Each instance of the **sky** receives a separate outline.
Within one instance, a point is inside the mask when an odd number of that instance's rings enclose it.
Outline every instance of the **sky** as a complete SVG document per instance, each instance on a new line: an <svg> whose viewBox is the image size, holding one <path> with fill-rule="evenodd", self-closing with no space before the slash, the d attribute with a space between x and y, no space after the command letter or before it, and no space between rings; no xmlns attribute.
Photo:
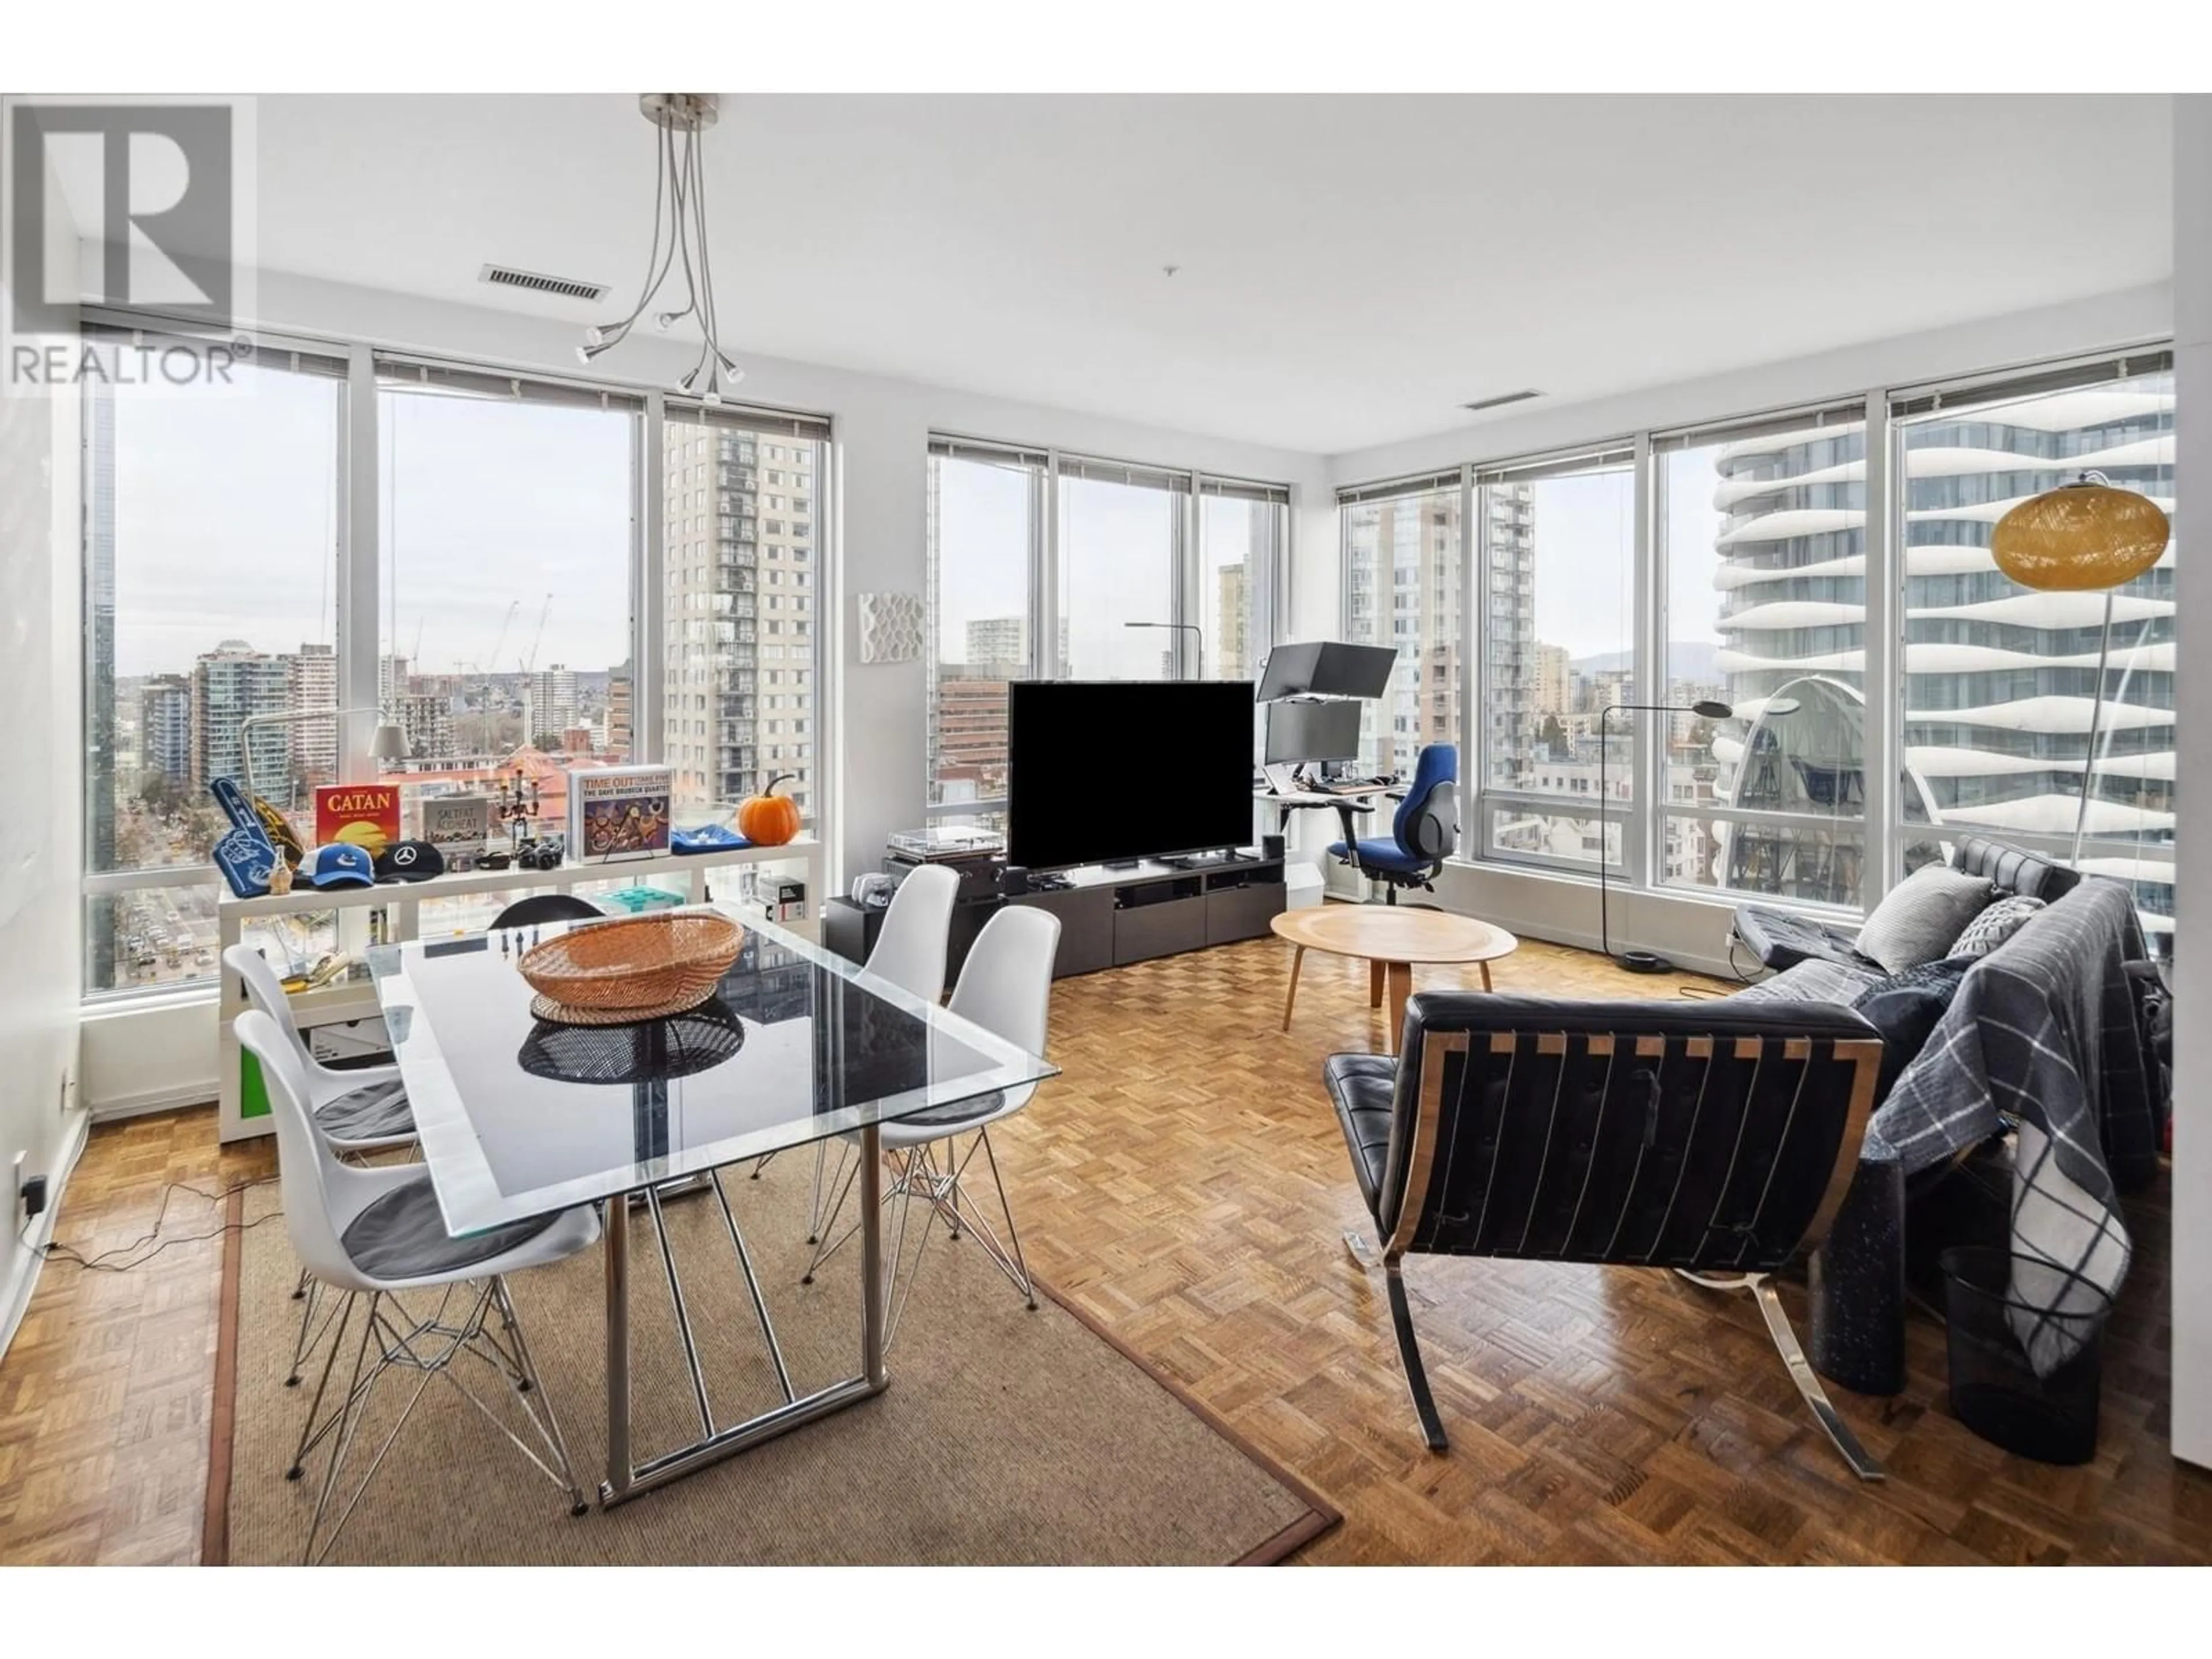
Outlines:
<svg viewBox="0 0 2212 1659"><path fill-rule="evenodd" d="M1067 617L1072 672L1079 678L1158 678L1174 636L1165 630L1128 628L1132 621L1166 621L1173 618L1172 557L1176 521L1188 497L1167 490L1065 477L1060 486L1060 607ZM980 462L944 458L939 464L939 605L937 632L940 660L965 661L969 622L1026 613L1032 485L1026 471ZM1249 550L1249 505L1209 497L1200 515L1200 535L1207 544L1206 577ZM1218 675L1220 641L1211 634L1203 638L1206 673ZM1201 593L1203 615L1217 609L1211 593Z"/></svg>
<svg viewBox="0 0 2212 1659"><path fill-rule="evenodd" d="M408 393L382 397L384 555L397 586L398 648L428 672L472 665L517 671L551 593L536 665L600 671L628 657L632 461L629 417L612 413ZM229 637L275 654L332 641L341 382L248 369L232 392L118 399L116 453L117 672L124 676L189 672L194 658ZM379 635L390 649L392 584L386 586ZM518 602L514 621L500 644L502 617Z"/></svg>

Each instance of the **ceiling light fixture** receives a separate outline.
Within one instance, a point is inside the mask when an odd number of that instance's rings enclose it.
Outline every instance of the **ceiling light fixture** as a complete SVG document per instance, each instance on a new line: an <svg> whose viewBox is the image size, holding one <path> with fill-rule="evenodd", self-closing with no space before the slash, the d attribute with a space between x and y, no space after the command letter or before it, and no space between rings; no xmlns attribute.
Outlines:
<svg viewBox="0 0 2212 1659"><path fill-rule="evenodd" d="M744 372L720 345L708 231L702 137L719 118L719 96L712 94L641 94L639 110L658 130L654 233L644 287L634 308L617 322L588 327L577 350L580 361L586 364L623 341L652 305L672 270L680 265L686 290L685 306L653 313L653 327L664 333L685 317L696 317L705 338L699 360L677 385L709 405L720 404L724 392L743 381Z"/></svg>

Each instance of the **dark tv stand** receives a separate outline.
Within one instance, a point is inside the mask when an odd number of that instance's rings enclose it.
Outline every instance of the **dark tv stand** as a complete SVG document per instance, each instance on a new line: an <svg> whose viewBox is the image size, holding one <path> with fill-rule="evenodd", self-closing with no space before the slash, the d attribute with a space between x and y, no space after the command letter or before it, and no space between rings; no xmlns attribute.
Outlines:
<svg viewBox="0 0 2212 1659"><path fill-rule="evenodd" d="M1180 860L1143 860L1133 866L1093 866L1066 871L1066 887L1009 896L1005 902L1042 907L1058 915L1063 927L1054 975L1061 977L1267 935L1285 902L1283 860L1231 851L1191 866Z"/></svg>

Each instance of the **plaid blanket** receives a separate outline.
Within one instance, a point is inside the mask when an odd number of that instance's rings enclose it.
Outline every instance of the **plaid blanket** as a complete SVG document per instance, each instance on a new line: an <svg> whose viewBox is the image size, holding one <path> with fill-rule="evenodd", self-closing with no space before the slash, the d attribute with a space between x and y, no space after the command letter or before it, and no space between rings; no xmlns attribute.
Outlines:
<svg viewBox="0 0 2212 1659"><path fill-rule="evenodd" d="M2013 1124L2016 1127L2011 1246L2015 1257L2009 1318L2037 1371L2046 1376L2077 1352L2124 1279L2132 1251L2106 1153L2155 1133L2126 963L2146 954L2130 893L2116 882L2084 880L1968 973L1924 1050L1903 1074L1870 1122L1863 1159L1900 1158L1908 1173L1935 1165Z"/></svg>

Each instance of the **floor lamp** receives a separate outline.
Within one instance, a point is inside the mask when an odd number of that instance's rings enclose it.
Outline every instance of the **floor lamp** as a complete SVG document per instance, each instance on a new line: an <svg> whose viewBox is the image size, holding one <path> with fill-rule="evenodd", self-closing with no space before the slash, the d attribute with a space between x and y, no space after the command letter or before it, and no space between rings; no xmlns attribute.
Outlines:
<svg viewBox="0 0 2212 1659"><path fill-rule="evenodd" d="M1637 712L1689 713L1707 720L1727 720L1735 714L1731 706L1717 701L1701 700L1687 706L1636 704L1618 702L1606 706L1599 714L1600 853L1601 949L1617 965L1630 972L1647 974L1671 971L1673 961L1649 950L1626 949L1617 956L1611 951L1609 934L1609 861L1606 832L1608 806L1606 726L1611 714L1617 711Z"/></svg>
<svg viewBox="0 0 2212 1659"><path fill-rule="evenodd" d="M2002 572L2025 587L2044 592L2104 592L2105 600L2098 665L2071 861L2079 866L2097 757L2116 591L2158 563L2171 539L2171 523L2166 512L2143 493L2112 487L2102 473L2085 471L2076 480L2029 499L2011 508L1995 526L1990 545L1992 557Z"/></svg>
<svg viewBox="0 0 2212 1659"><path fill-rule="evenodd" d="M1124 625L1131 629L1157 629L1190 632L1195 638L1195 678L1204 678L1203 664L1203 633L1197 624L1184 623L1144 621L1130 621Z"/></svg>

